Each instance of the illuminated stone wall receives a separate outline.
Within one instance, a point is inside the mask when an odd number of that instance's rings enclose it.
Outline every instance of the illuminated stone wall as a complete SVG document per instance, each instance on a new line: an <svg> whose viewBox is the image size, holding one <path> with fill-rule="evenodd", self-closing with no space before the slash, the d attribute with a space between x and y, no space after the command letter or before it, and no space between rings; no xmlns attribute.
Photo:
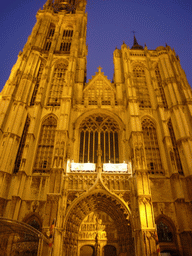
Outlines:
<svg viewBox="0 0 192 256"><path fill-rule="evenodd" d="M48 237L51 224L56 218L53 255L78 256L87 246L99 256L107 252L105 245L115 249L117 255L145 256L156 255L160 245L161 252L169 250L179 255L191 255L192 209L191 205L192 197L192 163L191 159L192 151L192 92L178 58L173 50L168 46L161 46L154 50L139 46L136 41L131 49L125 44L114 51L114 78L112 82L105 76L100 66L91 80L86 81L86 57L87 53L86 38L87 16L85 12L86 0L77 1L77 6L72 9L72 2L66 7L67 2L54 5L49 0L37 14L37 21L25 46L12 70L9 78L0 95L0 216L28 223L35 220L43 234ZM167 242L157 243L157 231L158 223L163 223L158 230ZM94 159L93 164L89 159ZM82 159L88 159L85 163ZM10 238L9 248L12 242Z"/></svg>

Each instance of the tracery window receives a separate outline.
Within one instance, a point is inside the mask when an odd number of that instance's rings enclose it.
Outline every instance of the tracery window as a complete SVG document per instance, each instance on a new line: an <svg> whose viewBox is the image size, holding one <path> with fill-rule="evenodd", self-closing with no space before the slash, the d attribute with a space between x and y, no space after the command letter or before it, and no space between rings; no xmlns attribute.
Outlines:
<svg viewBox="0 0 192 256"><path fill-rule="evenodd" d="M138 65L133 68L133 80L136 90L137 100L138 98L139 103L139 107L142 108L151 108L151 105L149 93L146 80L144 68L142 66Z"/></svg>
<svg viewBox="0 0 192 256"><path fill-rule="evenodd" d="M167 103L165 95L164 89L162 85L162 81L158 65L155 67L155 72L158 85L160 94L161 95L161 99L165 109L166 107L167 109Z"/></svg>
<svg viewBox="0 0 192 256"><path fill-rule="evenodd" d="M119 128L117 122L110 117L105 115L95 115L87 117L81 124L80 127L80 144L79 161L82 163L88 163L86 162L97 163L97 155L98 145L100 145L102 151L102 155L101 159L103 163L111 162L112 163L119 163L119 140L118 142Z"/></svg>
<svg viewBox="0 0 192 256"><path fill-rule="evenodd" d="M45 51L49 51L51 47L52 41L55 31L55 25L51 23L47 36L44 49Z"/></svg>
<svg viewBox="0 0 192 256"><path fill-rule="evenodd" d="M34 165L34 172L46 172L50 170L52 162L52 158L53 154L55 137L57 123L55 119L51 116L44 121L41 128L38 145L36 157Z"/></svg>
<svg viewBox="0 0 192 256"><path fill-rule="evenodd" d="M173 234L169 226L167 225L162 221L160 221L157 225L157 230L158 238L159 242L173 242Z"/></svg>
<svg viewBox="0 0 192 256"><path fill-rule="evenodd" d="M29 126L30 124L30 120L28 116L27 117L23 131L19 146L19 147L16 158L14 168L14 173L17 173L19 170L22 158L23 152L25 145L27 135Z"/></svg>
<svg viewBox="0 0 192 256"><path fill-rule="evenodd" d="M62 51L69 54L70 53L71 45L73 34L73 30L64 30L63 33L62 41L60 47L60 51Z"/></svg>
<svg viewBox="0 0 192 256"><path fill-rule="evenodd" d="M44 67L44 63L41 63L39 69L37 76L37 79L34 89L32 96L30 105L32 106L34 105L37 93L41 79Z"/></svg>
<svg viewBox="0 0 192 256"><path fill-rule="evenodd" d="M47 105L50 106L60 106L61 98L62 96L63 88L65 81L65 74L67 69L67 65L61 63L57 65L55 67L51 83L51 86L49 94L48 101Z"/></svg>
<svg viewBox="0 0 192 256"><path fill-rule="evenodd" d="M182 176L183 174L183 170L180 157L178 149L176 140L172 124L171 120L169 120L168 125L168 127L172 143L174 153L177 166L178 170L178 171Z"/></svg>
<svg viewBox="0 0 192 256"><path fill-rule="evenodd" d="M157 173L163 174L162 165L161 160L159 147L157 138L156 129L153 123L150 119L145 119L142 123L142 127L144 140L147 165L149 173L154 174L159 174Z"/></svg>

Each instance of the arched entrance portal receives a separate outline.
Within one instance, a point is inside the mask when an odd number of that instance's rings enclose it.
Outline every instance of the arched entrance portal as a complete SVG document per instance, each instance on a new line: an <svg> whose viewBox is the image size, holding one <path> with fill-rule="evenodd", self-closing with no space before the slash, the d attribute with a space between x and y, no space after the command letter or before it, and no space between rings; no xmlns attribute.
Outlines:
<svg viewBox="0 0 192 256"><path fill-rule="evenodd" d="M104 190L100 190L87 194L74 201L67 213L65 221L65 231L66 229L64 240L64 255L68 256L68 252L71 252L70 256L92 256L91 254L99 256L115 256L127 251L129 256L135 256L134 248L134 244L130 219L130 213L128 207L118 198L114 195L110 195ZM76 247L76 251L72 250Z"/></svg>
<svg viewBox="0 0 192 256"><path fill-rule="evenodd" d="M84 245L86 246L81 247L80 252L80 256L94 256L95 252L94 247L89 245Z"/></svg>

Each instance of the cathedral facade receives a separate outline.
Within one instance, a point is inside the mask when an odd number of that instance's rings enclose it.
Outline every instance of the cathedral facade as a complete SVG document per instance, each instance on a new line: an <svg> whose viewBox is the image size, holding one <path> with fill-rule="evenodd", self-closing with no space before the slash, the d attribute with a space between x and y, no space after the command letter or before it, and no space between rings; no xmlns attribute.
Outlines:
<svg viewBox="0 0 192 256"><path fill-rule="evenodd" d="M180 63L179 58L169 45L160 46L153 50L140 46L135 38L132 48L123 43L120 49L115 49L113 56L114 64L114 77L112 82L103 74L101 66L90 81L86 82L86 58L87 54L86 37L87 21L86 0L74 1L47 0L42 10L37 11L37 21L25 46L12 70L9 78L0 94L0 250L0 255L13 256L17 255L87 256L146 256L163 255L192 256L192 91Z"/></svg>

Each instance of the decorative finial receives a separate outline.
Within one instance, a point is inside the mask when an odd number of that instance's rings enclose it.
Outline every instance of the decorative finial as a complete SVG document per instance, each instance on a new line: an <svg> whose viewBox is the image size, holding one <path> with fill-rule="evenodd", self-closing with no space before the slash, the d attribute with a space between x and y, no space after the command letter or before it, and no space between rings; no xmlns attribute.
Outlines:
<svg viewBox="0 0 192 256"><path fill-rule="evenodd" d="M98 66L100 67L97 68L99 73L101 73L102 67Z"/></svg>

